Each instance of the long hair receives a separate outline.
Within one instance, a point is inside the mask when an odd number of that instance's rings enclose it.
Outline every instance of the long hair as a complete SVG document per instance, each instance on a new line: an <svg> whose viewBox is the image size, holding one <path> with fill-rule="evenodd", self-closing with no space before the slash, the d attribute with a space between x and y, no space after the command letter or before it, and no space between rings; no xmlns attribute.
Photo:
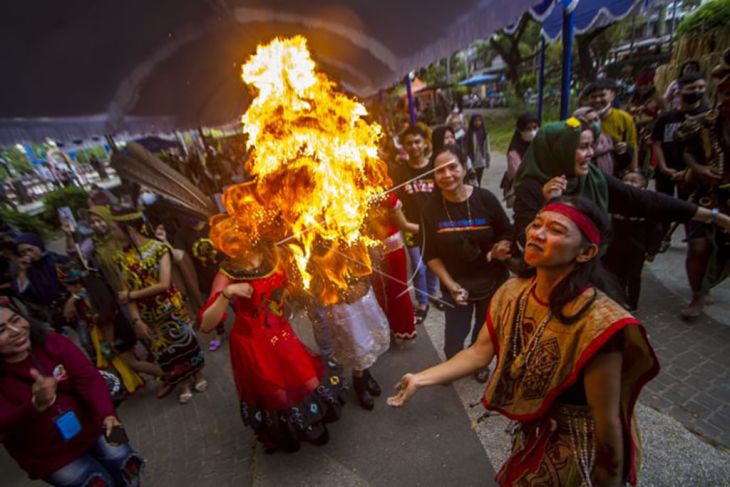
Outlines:
<svg viewBox="0 0 730 487"><path fill-rule="evenodd" d="M441 151L445 144L444 142L445 138L447 132L451 132L452 135L455 135L453 129L447 125L441 125L433 129L431 136L432 154L432 162L435 158L435 154Z"/></svg>
<svg viewBox="0 0 730 487"><path fill-rule="evenodd" d="M48 333L48 326L40 321L30 317L24 312L19 309L14 303L9 301L4 303L0 303L0 307L8 309L26 320L30 326L30 331L29 338L31 343L31 347L44 344ZM5 364L4 360L0 358L0 377L4 376L6 371L5 368Z"/></svg>
<svg viewBox="0 0 730 487"><path fill-rule="evenodd" d="M552 315L564 324L568 325L576 322L586 313L596 298L596 293L576 313L566 316L564 308L590 287L601 290L617 302L622 300L615 278L611 274L604 270L600 261L600 254L592 259L583 263L577 263L571 272L552 289L550 296L550 307ZM564 196L551 201L558 201L569 205L575 208L591 220L596 227L600 235L602 245L606 245L610 242L611 234L611 227L609 218L606 212L590 200L577 196ZM520 277L533 277L537 269L530 267L520 273ZM583 245L589 244L587 240L583 237Z"/></svg>
<svg viewBox="0 0 730 487"><path fill-rule="evenodd" d="M539 125L539 120L536 114L529 112L523 112L518 118L516 122L516 127L509 144L508 151L516 151L522 158L530 144L522 139L520 133L521 131L525 130L530 123L535 123Z"/></svg>

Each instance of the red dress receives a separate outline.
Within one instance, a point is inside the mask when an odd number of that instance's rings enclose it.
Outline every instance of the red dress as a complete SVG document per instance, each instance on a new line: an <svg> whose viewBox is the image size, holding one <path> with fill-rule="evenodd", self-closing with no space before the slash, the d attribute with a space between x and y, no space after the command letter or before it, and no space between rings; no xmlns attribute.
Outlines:
<svg viewBox="0 0 730 487"><path fill-rule="evenodd" d="M379 304L387 317L392 334L398 340L411 340L416 338L413 303L407 285L407 256L400 230L392 221L391 216L387 230L387 236L383 241L385 257L373 271L371 282ZM388 193L387 197L383 203L390 212L401 208L401 201L392 193Z"/></svg>
<svg viewBox="0 0 730 487"><path fill-rule="evenodd" d="M231 303L236 313L236 320L230 335L230 359L244 423L256 431L263 442L281 443L282 428L291 437L309 435L316 425L338 419L345 395L345 385L341 378L300 342L284 314L284 288L286 280L284 273L276 269L266 274L244 276L239 272L235 276L223 269L216 277L207 307L214 302L224 287L233 282L246 282L254 288L250 299L234 299Z"/></svg>

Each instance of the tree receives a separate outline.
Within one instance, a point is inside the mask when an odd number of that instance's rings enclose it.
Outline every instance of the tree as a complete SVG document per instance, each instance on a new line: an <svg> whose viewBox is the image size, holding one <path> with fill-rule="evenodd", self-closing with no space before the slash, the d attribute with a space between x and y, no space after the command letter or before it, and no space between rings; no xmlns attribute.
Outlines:
<svg viewBox="0 0 730 487"><path fill-rule="evenodd" d="M527 62L535 58L539 53L539 42L540 31L539 24L531 20L531 17L527 13L522 15L518 22L517 28L510 34L503 31L490 38L489 44L503 59L507 67L506 77L512 84L516 94L519 95L521 87L520 82L521 67Z"/></svg>
<svg viewBox="0 0 730 487"><path fill-rule="evenodd" d="M604 58L608 51L602 54L591 52L599 49L592 49L592 44L602 44L602 47L610 49L611 44L608 42L599 42L602 40L608 40L611 31L617 31L616 24L612 24L594 29L581 35L575 36L577 57L577 70L578 78L585 82L592 81L595 77L597 64Z"/></svg>
<svg viewBox="0 0 730 487"><path fill-rule="evenodd" d="M21 174L27 173L32 171L32 166L24 151L14 146L0 148L0 177L4 178L17 176Z"/></svg>

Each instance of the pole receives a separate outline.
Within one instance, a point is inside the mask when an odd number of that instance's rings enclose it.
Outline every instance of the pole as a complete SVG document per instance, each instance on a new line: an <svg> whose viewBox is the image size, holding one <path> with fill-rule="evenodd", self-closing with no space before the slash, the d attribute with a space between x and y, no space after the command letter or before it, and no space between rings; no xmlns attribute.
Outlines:
<svg viewBox="0 0 730 487"><path fill-rule="evenodd" d="M679 0L674 0L672 8L672 17L669 28L669 37L670 35L669 44L669 49L670 63L673 50L674 35L676 22L677 8L677 4Z"/></svg>
<svg viewBox="0 0 730 487"><path fill-rule="evenodd" d="M561 120L567 119L568 115L570 100L571 79L572 67L572 51L574 28L574 10L569 8L571 0L563 0L563 27L562 31L563 51L563 58L562 81L561 97L560 114Z"/></svg>
<svg viewBox="0 0 730 487"><path fill-rule="evenodd" d="M415 107L410 76L411 75L406 75L405 78L406 89L407 93L408 105L409 112L411 125L416 125L416 118Z"/></svg>
<svg viewBox="0 0 730 487"><path fill-rule="evenodd" d="M541 34L540 60L538 82L538 120L540 124L542 124L543 114L543 105L544 89L545 79L544 75L545 67L546 42L545 37Z"/></svg>
<svg viewBox="0 0 730 487"><path fill-rule="evenodd" d="M109 134L105 134L105 138L110 149L111 149L112 153L117 153L118 151L118 147L113 137L113 135Z"/></svg>

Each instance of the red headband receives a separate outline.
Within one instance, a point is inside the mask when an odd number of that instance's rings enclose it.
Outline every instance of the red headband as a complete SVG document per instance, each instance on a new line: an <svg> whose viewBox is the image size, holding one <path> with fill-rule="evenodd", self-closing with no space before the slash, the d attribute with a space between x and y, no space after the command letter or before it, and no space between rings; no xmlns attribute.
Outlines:
<svg viewBox="0 0 730 487"><path fill-rule="evenodd" d="M600 234L594 223L584 214L577 209L569 205L559 202L555 202L547 205L540 211L549 211L559 213L567 217L574 222L584 236L593 244L600 245L601 241Z"/></svg>

